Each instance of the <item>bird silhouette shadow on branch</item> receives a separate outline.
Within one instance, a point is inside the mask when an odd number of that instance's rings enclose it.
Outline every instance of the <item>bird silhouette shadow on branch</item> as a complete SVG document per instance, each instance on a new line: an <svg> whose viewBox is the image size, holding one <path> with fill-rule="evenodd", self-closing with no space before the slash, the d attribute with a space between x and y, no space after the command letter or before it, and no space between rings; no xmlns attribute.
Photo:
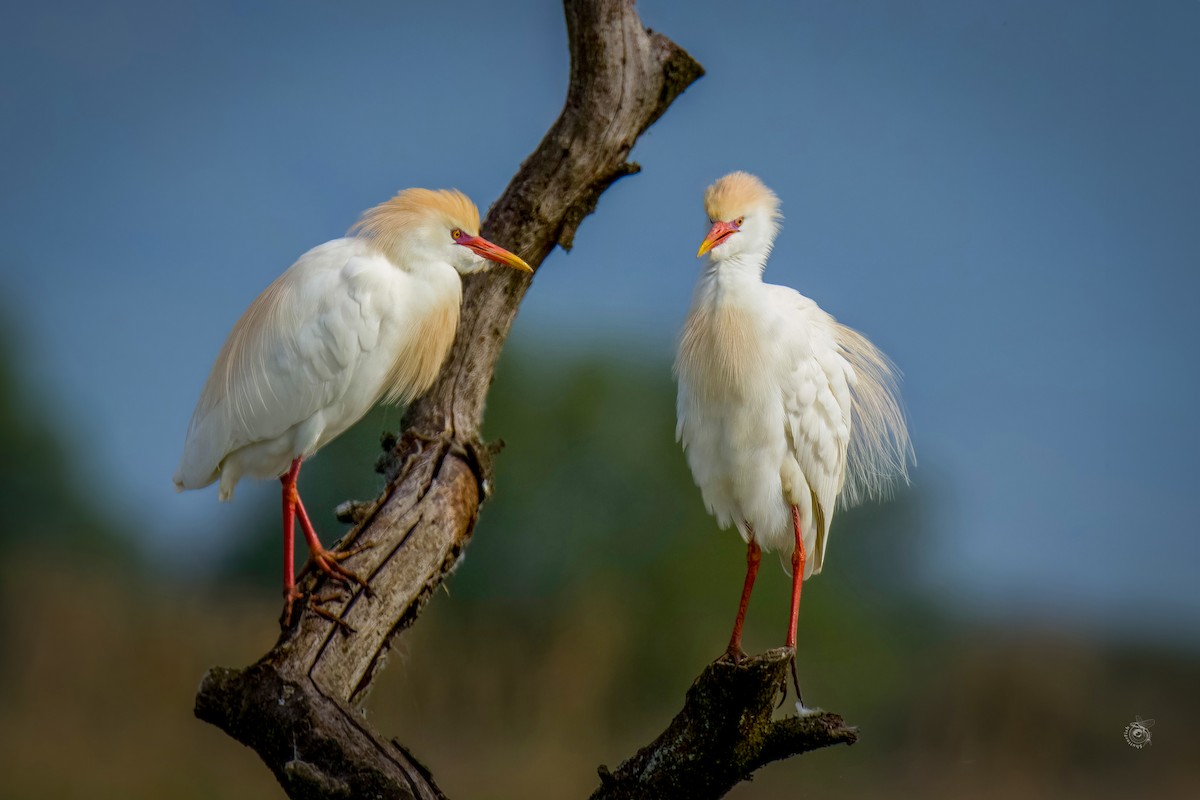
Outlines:
<svg viewBox="0 0 1200 800"><path fill-rule="evenodd" d="M306 610L264 657L245 669L212 668L204 677L196 698L195 714L256 751L291 798L443 798L430 773L403 746L367 726L362 705L396 635L412 624L431 595L456 566L473 533L481 503L491 491L491 449L478 438L484 402L500 352L530 277L505 271L465 278L463 309L456 341L436 384L406 410L403 435L390 441L378 468L389 478L386 492L374 502L344 509L357 523L339 547L358 550L344 563L369 581L372 591L334 586L322 576L308 575L304 589L327 599L324 607L340 625ZM636 140L704 70L682 48L642 25L631 0L566 0L564 6L571 57L569 91L561 114L488 213L481 232L538 267L556 244L569 249L576 229L611 183L640 169L626 160ZM773 651L736 665L717 663L706 668L688 693L684 709L659 738L610 773L602 767L597 797L716 798L763 764L820 747L853 741L856 733L829 714L771 721L788 651Z"/></svg>

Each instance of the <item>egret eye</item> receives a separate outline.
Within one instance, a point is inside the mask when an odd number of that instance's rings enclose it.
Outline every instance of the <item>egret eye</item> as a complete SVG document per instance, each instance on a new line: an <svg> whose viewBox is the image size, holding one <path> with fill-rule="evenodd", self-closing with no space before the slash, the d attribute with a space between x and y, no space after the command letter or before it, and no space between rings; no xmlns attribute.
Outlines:
<svg viewBox="0 0 1200 800"><path fill-rule="evenodd" d="M456 228L451 231L451 238L456 241L462 236L462 230Z"/></svg>
<svg viewBox="0 0 1200 800"><path fill-rule="evenodd" d="M739 216L734 222L735 225L739 227L743 224L744 220L744 216Z"/></svg>

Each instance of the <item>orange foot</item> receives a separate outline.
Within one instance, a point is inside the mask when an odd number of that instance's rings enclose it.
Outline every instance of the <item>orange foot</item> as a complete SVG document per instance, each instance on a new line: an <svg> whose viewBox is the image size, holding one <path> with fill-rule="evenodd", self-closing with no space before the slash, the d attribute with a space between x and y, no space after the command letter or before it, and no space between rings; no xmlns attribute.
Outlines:
<svg viewBox="0 0 1200 800"><path fill-rule="evenodd" d="M358 575L342 566L340 562L361 552L372 545L367 544L346 550L332 551L322 547L314 548L310 547L310 557L300 572L298 578L302 578L314 569L323 573L335 582L348 586L352 584L356 584L363 588L365 594L369 597L374 596L368 583Z"/></svg>

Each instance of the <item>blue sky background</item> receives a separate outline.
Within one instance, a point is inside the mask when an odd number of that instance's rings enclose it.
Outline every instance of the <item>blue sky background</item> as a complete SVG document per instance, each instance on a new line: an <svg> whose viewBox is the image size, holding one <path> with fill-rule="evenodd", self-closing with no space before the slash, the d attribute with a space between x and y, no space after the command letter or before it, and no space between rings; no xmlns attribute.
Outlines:
<svg viewBox="0 0 1200 800"><path fill-rule="evenodd" d="M1200 645L1196 484L1200 476L1196 299L1200 281L1200 2L1009 2L644 2L642 19L686 47L708 71L642 139L633 155L645 171L612 187L580 229L574 252L551 255L523 305L514 336L566 348L612 347L666 361L689 300L704 223L699 196L708 183L733 168L756 172L783 198L786 221L767 278L794 286L873 338L902 366L921 479L935 485L933 548L912 566L940 596L977 610L1124 627ZM170 483L192 407L219 344L249 301L305 249L341 234L363 210L405 186L458 186L486 208L553 121L564 97L568 57L558 3L117 2L7 3L0 16L0 305L20 334L20 353L57 428L80 443L76 473L112 498L113 511L137 513L158 552L177 561L206 551L209 531L235 524L238 506L218 506L214 491L176 496Z"/></svg>

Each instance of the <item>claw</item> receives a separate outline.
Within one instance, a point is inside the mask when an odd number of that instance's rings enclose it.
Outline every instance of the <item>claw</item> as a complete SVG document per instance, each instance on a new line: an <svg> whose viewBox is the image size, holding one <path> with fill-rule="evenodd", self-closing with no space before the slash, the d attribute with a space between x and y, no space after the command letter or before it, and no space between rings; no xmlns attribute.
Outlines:
<svg viewBox="0 0 1200 800"><path fill-rule="evenodd" d="M304 594L294 585L292 585L284 588L285 604L280 621L281 627L285 629L289 628L294 624L295 605L295 601L304 598Z"/></svg>
<svg viewBox="0 0 1200 800"><path fill-rule="evenodd" d="M798 707L804 707L802 695L798 680L796 665L796 654L795 649L792 649L790 660L790 669L793 686L795 687L797 698ZM780 705L782 705L784 699L786 699L787 691L787 675L785 674L782 681L783 698L781 700Z"/></svg>
<svg viewBox="0 0 1200 800"><path fill-rule="evenodd" d="M298 620L296 616L296 600L304 600L307 608L317 615L335 624L346 634L354 633L355 629L340 617L323 607L325 603L341 598L337 595L316 596L302 592L293 585L284 591L285 599L285 607L280 621L283 628L289 628Z"/></svg>
<svg viewBox="0 0 1200 800"><path fill-rule="evenodd" d="M338 598L332 596L316 597L309 594L308 601L308 608L314 613L333 623L345 634L350 634L355 633L355 629L340 617L324 608L322 604Z"/></svg>
<svg viewBox="0 0 1200 800"><path fill-rule="evenodd" d="M730 663L734 665L738 665L747 658L746 653L739 647L734 647L731 645L717 660L718 663Z"/></svg>
<svg viewBox="0 0 1200 800"><path fill-rule="evenodd" d="M340 562L357 554L369 548L372 544L365 544L346 550L327 550L323 548L315 551L310 550L309 558L297 577L302 578L315 569L325 574L332 580L346 586L356 584L362 588L367 597L374 597L368 583L356 573L343 567Z"/></svg>

